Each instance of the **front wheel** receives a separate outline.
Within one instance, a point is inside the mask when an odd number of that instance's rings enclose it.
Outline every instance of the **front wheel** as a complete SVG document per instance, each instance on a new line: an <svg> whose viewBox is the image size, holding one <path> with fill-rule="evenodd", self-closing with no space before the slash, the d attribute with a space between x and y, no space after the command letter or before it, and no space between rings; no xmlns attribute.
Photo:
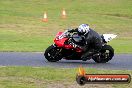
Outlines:
<svg viewBox="0 0 132 88"><path fill-rule="evenodd" d="M50 62L54 62L58 61L62 59L62 57L60 53L60 48L56 47L52 45L48 47L45 51L44 55L46 59Z"/></svg>
<svg viewBox="0 0 132 88"><path fill-rule="evenodd" d="M98 63L105 63L112 59L112 58L114 55L114 49L109 45L104 45L101 50L101 52L100 50L101 55L97 57L94 57L93 60Z"/></svg>

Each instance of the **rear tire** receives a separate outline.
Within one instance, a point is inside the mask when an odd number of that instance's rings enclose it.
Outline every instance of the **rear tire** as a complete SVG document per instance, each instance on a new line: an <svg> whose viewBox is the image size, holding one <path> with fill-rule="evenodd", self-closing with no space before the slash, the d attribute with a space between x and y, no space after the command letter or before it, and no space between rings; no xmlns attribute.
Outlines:
<svg viewBox="0 0 132 88"><path fill-rule="evenodd" d="M48 47L45 51L44 55L46 59L50 62L56 62L62 59L62 57L59 52L60 50L60 49L52 45Z"/></svg>
<svg viewBox="0 0 132 88"><path fill-rule="evenodd" d="M105 63L112 59L112 58L114 55L114 49L109 45L104 45L101 50L100 53L102 54L98 57L94 57L93 60L97 63Z"/></svg>

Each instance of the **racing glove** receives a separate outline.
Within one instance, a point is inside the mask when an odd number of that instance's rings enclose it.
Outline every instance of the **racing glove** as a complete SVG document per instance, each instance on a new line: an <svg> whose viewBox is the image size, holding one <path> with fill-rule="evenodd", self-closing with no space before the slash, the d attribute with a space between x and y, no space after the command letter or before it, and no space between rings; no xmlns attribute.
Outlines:
<svg viewBox="0 0 132 88"><path fill-rule="evenodd" d="M72 42L69 44L71 45L75 48L78 48L76 47L81 48L82 48L82 47Z"/></svg>

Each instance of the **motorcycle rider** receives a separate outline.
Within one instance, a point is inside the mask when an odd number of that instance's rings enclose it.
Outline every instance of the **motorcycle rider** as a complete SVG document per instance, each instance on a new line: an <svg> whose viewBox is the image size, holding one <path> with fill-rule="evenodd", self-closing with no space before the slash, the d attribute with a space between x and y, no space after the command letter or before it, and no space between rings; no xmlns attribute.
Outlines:
<svg viewBox="0 0 132 88"><path fill-rule="evenodd" d="M84 53L81 57L83 61L87 61L85 60L90 59L89 56L90 56L97 53L101 50L102 46L102 40L100 35L92 29L90 28L88 24L81 24L78 28L67 31L72 33L73 32L77 32L78 34L79 35L83 37L85 42L84 46L80 46L78 45L75 47L81 47L83 49Z"/></svg>

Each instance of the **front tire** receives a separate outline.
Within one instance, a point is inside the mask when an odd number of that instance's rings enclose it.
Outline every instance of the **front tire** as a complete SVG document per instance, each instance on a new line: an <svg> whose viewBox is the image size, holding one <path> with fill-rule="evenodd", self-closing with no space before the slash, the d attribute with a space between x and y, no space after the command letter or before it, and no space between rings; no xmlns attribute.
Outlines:
<svg viewBox="0 0 132 88"><path fill-rule="evenodd" d="M60 49L52 45L48 47L45 51L44 55L46 59L50 62L56 62L62 59L62 57L60 53Z"/></svg>
<svg viewBox="0 0 132 88"><path fill-rule="evenodd" d="M114 55L114 49L109 45L104 45L101 50L100 53L102 54L98 57L94 57L93 60L97 63L105 63L112 59Z"/></svg>

